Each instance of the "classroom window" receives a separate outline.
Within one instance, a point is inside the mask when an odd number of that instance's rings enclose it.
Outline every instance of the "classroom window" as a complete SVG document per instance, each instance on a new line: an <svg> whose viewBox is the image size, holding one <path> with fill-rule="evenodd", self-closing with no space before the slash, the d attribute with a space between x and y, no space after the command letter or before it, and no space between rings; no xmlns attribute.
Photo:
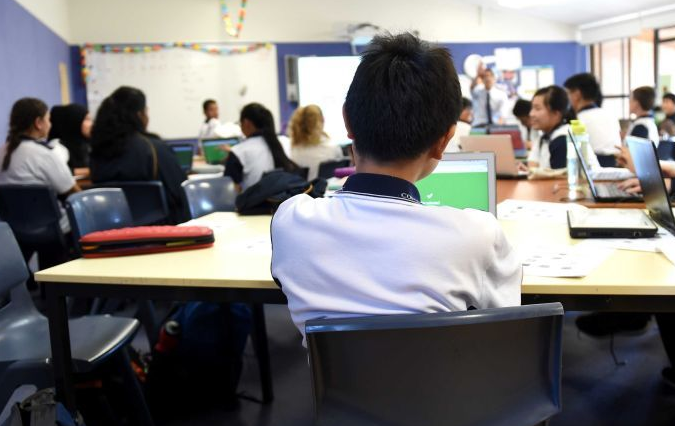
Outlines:
<svg viewBox="0 0 675 426"><path fill-rule="evenodd" d="M657 89L660 95L667 92L675 92L675 27L657 30L658 44L658 82Z"/></svg>

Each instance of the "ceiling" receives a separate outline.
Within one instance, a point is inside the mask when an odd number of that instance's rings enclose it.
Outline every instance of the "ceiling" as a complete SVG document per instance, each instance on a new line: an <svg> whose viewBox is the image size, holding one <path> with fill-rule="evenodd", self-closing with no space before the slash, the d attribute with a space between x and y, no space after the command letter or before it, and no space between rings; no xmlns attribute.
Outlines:
<svg viewBox="0 0 675 426"><path fill-rule="evenodd" d="M462 0L466 2L493 8L514 10L549 20L572 25L579 25L607 19L660 7L673 5L673 0L542 0ZM510 2L522 4L527 6L520 8L505 8L499 4Z"/></svg>

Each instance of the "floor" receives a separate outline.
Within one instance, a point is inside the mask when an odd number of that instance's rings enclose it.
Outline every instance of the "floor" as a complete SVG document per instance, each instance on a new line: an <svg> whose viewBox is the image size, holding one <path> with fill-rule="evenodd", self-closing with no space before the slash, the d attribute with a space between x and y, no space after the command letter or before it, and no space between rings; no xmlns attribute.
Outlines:
<svg viewBox="0 0 675 426"><path fill-rule="evenodd" d="M564 332L563 377L563 412L551 420L551 426L634 426L638 425L671 426L675 424L675 390L662 383L660 371L667 363L655 323L651 322L647 331L639 336L618 336L614 342L618 358L626 364L617 367L611 355L609 339L594 339L578 333L574 323L576 313L566 315ZM286 306L266 306L269 340L274 381L275 399L272 404L264 405L242 399L240 410L229 413L213 409L197 413L190 418L171 422L171 426L187 425L278 426L296 426L311 425L313 420L311 387L306 354L301 345L299 333L293 327ZM244 371L239 390L248 396L261 397L255 359L250 348L246 350Z"/></svg>

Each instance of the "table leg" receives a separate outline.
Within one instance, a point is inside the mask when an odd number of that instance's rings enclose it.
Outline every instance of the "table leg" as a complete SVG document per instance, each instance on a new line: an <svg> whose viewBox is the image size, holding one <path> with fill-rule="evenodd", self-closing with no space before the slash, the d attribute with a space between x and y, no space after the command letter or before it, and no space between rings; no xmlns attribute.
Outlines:
<svg viewBox="0 0 675 426"><path fill-rule="evenodd" d="M54 284L46 284L47 306L52 357L51 362L53 366L57 401L61 402L70 413L75 413L76 409L76 404L74 388L73 369L66 302L66 297L56 292Z"/></svg>
<svg viewBox="0 0 675 426"><path fill-rule="evenodd" d="M262 397L263 403L270 403L274 400L270 361L265 321L264 304L252 304L253 322L252 338L258 362L262 389Z"/></svg>

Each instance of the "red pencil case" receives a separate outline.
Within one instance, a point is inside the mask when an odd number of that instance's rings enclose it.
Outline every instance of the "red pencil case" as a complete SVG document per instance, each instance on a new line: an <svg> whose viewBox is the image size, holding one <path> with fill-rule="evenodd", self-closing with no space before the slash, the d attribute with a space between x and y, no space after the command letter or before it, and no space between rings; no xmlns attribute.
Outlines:
<svg viewBox="0 0 675 426"><path fill-rule="evenodd" d="M83 257L90 258L110 257L141 254L168 252L204 248L213 246L214 240L214 234L210 228L201 226L141 226L93 232L82 237L79 241Z"/></svg>

